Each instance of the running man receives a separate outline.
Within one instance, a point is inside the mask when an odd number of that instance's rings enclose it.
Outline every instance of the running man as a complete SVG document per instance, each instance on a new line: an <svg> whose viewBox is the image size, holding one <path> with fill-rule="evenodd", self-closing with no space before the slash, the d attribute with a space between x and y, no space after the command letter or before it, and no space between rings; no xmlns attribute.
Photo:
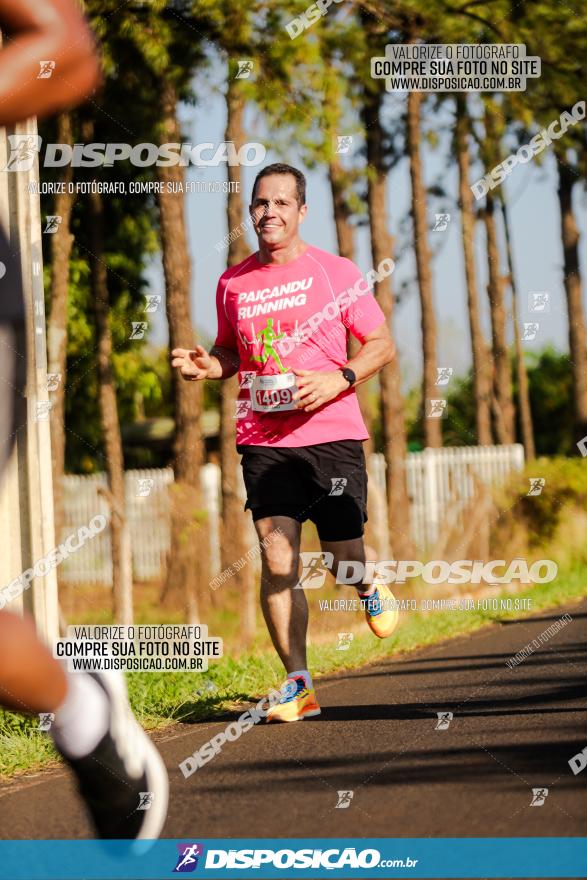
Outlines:
<svg viewBox="0 0 587 880"><path fill-rule="evenodd" d="M305 656L308 606L298 573L301 526L307 518L315 523L323 552L332 554L334 572L343 559L366 563L363 536L366 517L367 473L362 443L368 436L353 386L368 380L394 358L394 347L384 316L354 263L302 242L299 228L307 213L305 175L289 165L277 164L264 168L255 179L250 210L260 250L222 274L217 287L218 335L209 354L201 345L192 350L174 349L171 362L187 380L226 379L238 372L241 384L237 438L247 492L247 508L251 509L262 552L261 605L270 636L287 674L281 702L269 711L268 721L295 721L321 714ZM391 635L397 623L397 609L388 587L366 581L357 586L371 631L381 638ZM260 371L252 348L265 323L276 320L280 340L272 342L280 359L270 352ZM350 361L346 359L348 331L360 341L361 349ZM281 359L289 372L281 373ZM251 371L255 374L249 391Z"/></svg>
<svg viewBox="0 0 587 880"><path fill-rule="evenodd" d="M17 712L55 714L50 731L57 749L72 768L100 838L151 839L159 836L167 811L167 775L160 755L130 712L123 676L102 674L68 673L37 637L33 621L3 610L6 601L0 589L0 704ZM35 115L42 116L74 105L92 93L101 75L93 38L75 0L0 0L0 27L3 32L3 47L0 53L0 126L9 125ZM0 485L18 433L26 427L26 409L24 398L26 379L25 313L19 257L0 226ZM153 803L149 810L138 810L141 792L154 792Z"/></svg>

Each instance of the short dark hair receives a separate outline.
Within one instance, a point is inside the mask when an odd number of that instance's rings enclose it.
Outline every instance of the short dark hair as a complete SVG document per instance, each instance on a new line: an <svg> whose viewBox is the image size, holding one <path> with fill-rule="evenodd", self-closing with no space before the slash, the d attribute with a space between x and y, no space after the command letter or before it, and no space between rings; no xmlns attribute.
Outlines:
<svg viewBox="0 0 587 880"><path fill-rule="evenodd" d="M259 180L264 177L277 174L283 175L290 174L295 178L296 186L296 197L299 207L301 207L306 204L306 179L303 173L292 166L282 163L274 163L262 169L257 175L254 182L251 199L251 203L254 201L257 187Z"/></svg>

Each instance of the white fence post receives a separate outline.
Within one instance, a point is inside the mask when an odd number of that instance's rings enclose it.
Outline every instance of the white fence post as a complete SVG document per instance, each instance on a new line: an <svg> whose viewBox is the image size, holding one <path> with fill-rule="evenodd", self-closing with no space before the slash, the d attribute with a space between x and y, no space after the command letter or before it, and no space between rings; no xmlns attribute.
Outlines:
<svg viewBox="0 0 587 880"><path fill-rule="evenodd" d="M424 500L425 509L427 513L426 520L426 532L425 539L427 544L431 545L437 540L438 534L440 513L438 492L439 492L437 468L437 459L436 450L432 448L426 448L422 454L423 476Z"/></svg>
<svg viewBox="0 0 587 880"><path fill-rule="evenodd" d="M6 129L0 129L1 152L3 161L1 174L2 220L11 245L20 257L26 313L27 369L26 401L27 405L26 431L17 438L17 449L7 467L2 494L0 522L9 518L14 522L5 535L18 543L18 549L12 545L8 552L8 560L0 559L2 581L6 583L44 558L55 545L53 505L52 472L47 374L43 275L36 120L32 118L15 126L14 134L23 146L23 159L28 157L30 168L6 171L8 150ZM14 610L31 607L40 636L52 642L59 634L56 568L49 568L45 575L32 577L31 588L24 593L22 603L13 603ZM15 526L14 521L20 521L20 527Z"/></svg>
<svg viewBox="0 0 587 880"><path fill-rule="evenodd" d="M220 503L221 481L220 468L211 462L202 467L201 475L204 498L209 517L210 561L210 576L213 577L219 574L221 569L220 550Z"/></svg>

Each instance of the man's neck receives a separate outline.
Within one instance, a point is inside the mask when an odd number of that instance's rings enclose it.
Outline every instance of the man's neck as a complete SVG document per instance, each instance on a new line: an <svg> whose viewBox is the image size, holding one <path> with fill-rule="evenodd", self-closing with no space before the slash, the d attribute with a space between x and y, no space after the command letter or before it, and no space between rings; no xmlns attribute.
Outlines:
<svg viewBox="0 0 587 880"><path fill-rule="evenodd" d="M288 263L300 257L306 250L308 245L298 238L285 246L281 246L271 249L260 245L258 253L259 262L263 264L272 264L276 265Z"/></svg>

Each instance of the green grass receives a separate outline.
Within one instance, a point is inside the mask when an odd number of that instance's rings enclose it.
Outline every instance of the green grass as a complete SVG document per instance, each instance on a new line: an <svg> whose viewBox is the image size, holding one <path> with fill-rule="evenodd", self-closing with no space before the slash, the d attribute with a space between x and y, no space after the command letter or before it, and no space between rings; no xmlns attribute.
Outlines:
<svg viewBox="0 0 587 880"><path fill-rule="evenodd" d="M30 719L25 719L21 716L17 716L19 724L13 730L9 723L9 712L3 712L0 716L0 779L27 770L35 770L47 765L52 761L59 760L59 756L55 750L49 737L44 733L34 729L38 723L35 717L31 724Z"/></svg>
<svg viewBox="0 0 587 880"><path fill-rule="evenodd" d="M267 651L256 654L243 654L237 657L225 657L211 665L208 673L136 673L128 676L130 698L134 710L142 724L149 729L164 727L176 721L194 721L213 717L234 707L238 703L260 697L281 683L282 673L280 664L274 652ZM487 610L430 612L406 614L402 624L392 638L380 641L367 632L363 635L356 635L348 651L340 652L333 643L311 647L309 653L310 668L316 676L357 667L475 631L496 621L524 617L541 610L573 602L587 595L587 570L582 565L560 573L555 582L535 586L517 594L502 593L501 598L529 598L533 603L528 611ZM48 736L37 730L37 718L29 718L0 710L0 777L37 769L57 758Z"/></svg>

